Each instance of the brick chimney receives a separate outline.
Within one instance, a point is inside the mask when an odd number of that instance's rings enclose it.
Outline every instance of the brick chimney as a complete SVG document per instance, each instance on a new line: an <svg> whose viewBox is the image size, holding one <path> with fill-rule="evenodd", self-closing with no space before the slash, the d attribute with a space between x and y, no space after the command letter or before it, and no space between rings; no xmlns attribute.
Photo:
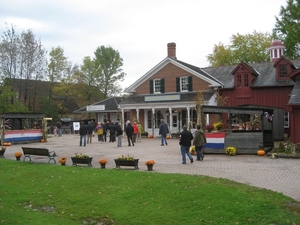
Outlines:
<svg viewBox="0 0 300 225"><path fill-rule="evenodd" d="M173 43L169 43L167 44L168 50L168 57L170 58L177 59L176 56L176 43L172 42Z"/></svg>

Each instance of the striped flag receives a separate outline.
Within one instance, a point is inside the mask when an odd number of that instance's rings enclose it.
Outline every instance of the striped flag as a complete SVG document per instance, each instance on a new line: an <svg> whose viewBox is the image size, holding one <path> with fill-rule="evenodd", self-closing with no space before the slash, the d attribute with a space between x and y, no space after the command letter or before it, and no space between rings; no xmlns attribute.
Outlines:
<svg viewBox="0 0 300 225"><path fill-rule="evenodd" d="M207 142L208 143L204 145L203 148L212 148L223 149L224 147L225 137L226 133L224 132L220 132L222 133L207 133L205 134Z"/></svg>

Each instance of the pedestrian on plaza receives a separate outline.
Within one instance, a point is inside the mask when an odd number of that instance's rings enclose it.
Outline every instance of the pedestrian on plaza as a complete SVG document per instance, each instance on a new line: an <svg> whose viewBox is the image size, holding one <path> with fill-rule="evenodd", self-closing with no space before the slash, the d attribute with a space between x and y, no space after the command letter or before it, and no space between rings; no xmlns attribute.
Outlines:
<svg viewBox="0 0 300 225"><path fill-rule="evenodd" d="M54 132L55 138L57 136L58 132L57 126L54 126Z"/></svg>
<svg viewBox="0 0 300 225"><path fill-rule="evenodd" d="M58 137L61 137L62 135L62 124L58 121L56 125L58 132Z"/></svg>
<svg viewBox="0 0 300 225"><path fill-rule="evenodd" d="M128 146L131 146L131 143L133 147L134 145L132 138L133 132L133 128L130 122L131 121L127 121L126 132L128 142Z"/></svg>
<svg viewBox="0 0 300 225"><path fill-rule="evenodd" d="M137 141L140 141L141 143L141 136L143 129L143 127L140 123L139 121L137 125L138 125L138 134Z"/></svg>
<svg viewBox="0 0 300 225"><path fill-rule="evenodd" d="M96 133L97 131L98 138L98 142L103 142L103 130L102 126L100 122L98 122L98 124L95 129Z"/></svg>
<svg viewBox="0 0 300 225"><path fill-rule="evenodd" d="M102 122L103 134L103 141L106 142L107 138L107 128L108 126L106 122L104 122L103 124Z"/></svg>
<svg viewBox="0 0 300 225"><path fill-rule="evenodd" d="M187 126L185 125L183 126L183 130L180 134L179 139L179 144L181 147L182 160L182 164L186 164L186 154L190 160L191 163L193 163L193 158L189 151L191 144L191 142L193 139L194 138L191 132L187 130Z"/></svg>
<svg viewBox="0 0 300 225"><path fill-rule="evenodd" d="M81 122L81 125L79 130L80 138L80 142L79 146L82 146L82 143L84 147L86 146L86 142L87 128L85 124L83 123L85 122ZM83 144L82 142L83 140Z"/></svg>
<svg viewBox="0 0 300 225"><path fill-rule="evenodd" d="M87 143L92 143L92 139L93 135L94 127L91 122L92 121L88 121L87 128Z"/></svg>
<svg viewBox="0 0 300 225"><path fill-rule="evenodd" d="M195 148L197 155L197 161L202 161L204 157L202 150L203 145L207 144L205 134L203 130L202 130L200 125L197 125L197 129L195 133L195 136L193 140L193 144L195 147Z"/></svg>
<svg viewBox="0 0 300 225"><path fill-rule="evenodd" d="M108 142L112 142L116 141L116 129L117 127L113 120L112 119L110 126L109 125L110 135L110 141Z"/></svg>
<svg viewBox="0 0 300 225"><path fill-rule="evenodd" d="M168 125L163 121L165 120L161 119L161 122L159 126L159 135L161 135L161 146L164 146L164 144L168 145L167 143L166 136L169 132Z"/></svg>
<svg viewBox="0 0 300 225"><path fill-rule="evenodd" d="M133 143L136 143L137 139L138 131L138 126L136 122L134 122L133 125Z"/></svg>
<svg viewBox="0 0 300 225"><path fill-rule="evenodd" d="M122 139L123 131L120 124L118 122L116 130L117 140L117 147L121 147L122 145Z"/></svg>

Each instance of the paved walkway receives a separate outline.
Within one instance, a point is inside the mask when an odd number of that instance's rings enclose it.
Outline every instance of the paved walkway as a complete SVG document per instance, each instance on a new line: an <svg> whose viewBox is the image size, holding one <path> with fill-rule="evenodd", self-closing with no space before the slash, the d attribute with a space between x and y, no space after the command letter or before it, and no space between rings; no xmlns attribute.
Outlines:
<svg viewBox="0 0 300 225"><path fill-rule="evenodd" d="M133 146L129 147L126 138L123 138L123 146L118 148L116 142L112 143L106 142L100 144L94 136L93 143L83 147L79 147L79 135L74 134L70 134L57 137L50 136L47 143L39 143L19 144L8 147L5 153L5 157L9 159L15 160L14 153L21 150L21 146L40 147L48 148L50 151L54 151L60 156L68 156L67 166L72 166L71 157L76 153L82 153L93 157L93 168L100 168L98 161L101 157L107 158L108 162L105 168L115 168L114 159L121 155L132 155L136 158L139 158L139 165L140 171L147 171L145 161L149 159L154 159L156 163L154 166L154 172L167 173L177 173L199 175L205 175L213 177L228 179L249 185L268 189L279 192L300 202L300 159L271 159L267 156L247 155L240 155L232 156L213 154L207 154L203 161L195 161L192 164L188 162L186 165L181 164L181 156L177 139L168 139L168 146L160 146L160 138L150 139L144 138ZM33 156L34 163L47 163L48 161L45 157ZM124 167L124 169L129 169L132 167Z"/></svg>

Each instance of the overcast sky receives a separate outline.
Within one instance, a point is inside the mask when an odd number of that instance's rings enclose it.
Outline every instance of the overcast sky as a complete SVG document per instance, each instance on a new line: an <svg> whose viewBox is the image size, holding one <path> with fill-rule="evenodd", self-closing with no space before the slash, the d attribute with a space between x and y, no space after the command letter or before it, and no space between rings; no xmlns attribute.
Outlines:
<svg viewBox="0 0 300 225"><path fill-rule="evenodd" d="M50 52L52 47L61 46L64 50L65 56L74 64L82 65L82 61L85 56L94 57L94 51L100 46L110 46L119 52L124 62L123 71L127 74L125 80L122 84L123 88L127 87L155 66L167 56L167 43L176 42L176 53L177 59L199 67L209 66L205 56L212 53L214 45L219 43L228 44L231 36L237 33L244 34L251 33L255 30L259 32L271 32L275 23L275 16L279 16L280 6L286 6L286 0L158 0L87 0L83 1L75 0L0 0L0 29L1 35L13 23L18 34L29 29L32 30L37 39L40 39L46 50Z"/></svg>

